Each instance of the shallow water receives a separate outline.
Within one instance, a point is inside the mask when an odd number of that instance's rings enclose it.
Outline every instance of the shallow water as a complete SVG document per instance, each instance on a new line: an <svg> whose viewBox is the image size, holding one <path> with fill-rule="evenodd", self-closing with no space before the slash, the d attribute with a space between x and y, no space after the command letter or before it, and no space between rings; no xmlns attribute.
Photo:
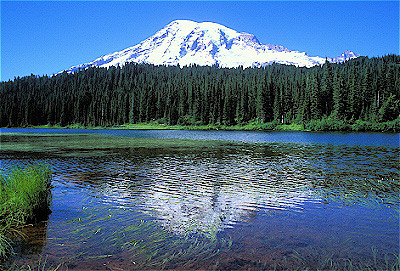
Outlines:
<svg viewBox="0 0 400 271"><path fill-rule="evenodd" d="M49 267L61 266L59 270L205 269L361 269L399 269L399 134L353 133L333 133L190 131L65 130L34 129L1 129L1 167L6 170L14 165L33 163L47 163L53 168L52 213L43 224L24 228L26 238L17 242L15 256L6 264L17 266L34 266L40 264Z"/></svg>

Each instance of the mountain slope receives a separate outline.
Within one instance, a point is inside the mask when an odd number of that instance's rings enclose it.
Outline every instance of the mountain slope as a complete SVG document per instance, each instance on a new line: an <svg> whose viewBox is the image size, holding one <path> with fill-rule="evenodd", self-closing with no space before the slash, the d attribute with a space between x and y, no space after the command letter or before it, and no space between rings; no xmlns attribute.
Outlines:
<svg viewBox="0 0 400 271"><path fill-rule="evenodd" d="M208 22L199 23L187 20L177 20L172 22L152 36L138 44L121 51L103 56L91 62L71 67L66 72L72 72L76 70L94 66L101 67L108 67L112 66L123 65L127 62L144 63L149 63L157 65L181 65L181 66L193 64L202 65L217 65L221 67L257 67L275 63L309 67L325 63L326 59L317 56L313 57L308 56L305 52L292 51L282 46L269 44L262 45L254 35L247 33L241 33L216 23ZM342 54L334 58L328 58L328 61L338 63L360 56L351 51L346 51Z"/></svg>

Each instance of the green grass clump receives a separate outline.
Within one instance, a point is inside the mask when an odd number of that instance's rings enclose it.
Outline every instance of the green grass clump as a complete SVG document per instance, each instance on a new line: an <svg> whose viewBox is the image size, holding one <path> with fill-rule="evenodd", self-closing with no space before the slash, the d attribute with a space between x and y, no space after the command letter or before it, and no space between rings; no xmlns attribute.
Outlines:
<svg viewBox="0 0 400 271"><path fill-rule="evenodd" d="M28 223L33 223L45 219L50 212L50 208L51 194L50 190L51 186L51 171L49 167L41 165L32 165L24 167L15 167L7 173L3 173L0 177L0 259L4 259L11 250L11 244L10 237L18 233L18 227Z"/></svg>
<svg viewBox="0 0 400 271"><path fill-rule="evenodd" d="M275 129L281 131L303 131L305 130L303 125L301 124L292 123L292 124L283 125L285 124L280 125L277 125Z"/></svg>
<svg viewBox="0 0 400 271"><path fill-rule="evenodd" d="M312 120L308 123L305 126L305 128L311 131L347 131L351 130L351 128L347 122L340 120L339 120L332 118L323 118L320 120Z"/></svg>
<svg viewBox="0 0 400 271"><path fill-rule="evenodd" d="M379 123L371 122L358 120L354 122L355 123L351 125L351 130L356 131L365 131L386 132L399 132L400 130L400 117L395 120L381 123Z"/></svg>

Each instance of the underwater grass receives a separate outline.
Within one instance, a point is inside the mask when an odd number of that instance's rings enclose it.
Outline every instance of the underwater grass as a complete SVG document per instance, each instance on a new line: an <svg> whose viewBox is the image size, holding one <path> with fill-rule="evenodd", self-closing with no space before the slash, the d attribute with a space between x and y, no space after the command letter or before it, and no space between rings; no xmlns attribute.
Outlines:
<svg viewBox="0 0 400 271"><path fill-rule="evenodd" d="M25 264L21 266L14 264L5 269L5 270L10 271L16 271L14 270L23 271L53 271L64 270L68 270L68 267L66 263L62 262L55 266L48 263L47 260L47 256L45 257L40 257L37 263L33 264Z"/></svg>
<svg viewBox="0 0 400 271"><path fill-rule="evenodd" d="M28 223L35 223L46 217L50 212L49 206L51 199L51 194L50 190L51 186L50 180L52 175L49 167L44 165L32 165L24 167L14 167L6 173L3 172L0 176L0 260L5 258L12 249L10 236L19 235L18 227Z"/></svg>
<svg viewBox="0 0 400 271"><path fill-rule="evenodd" d="M136 213L129 209L123 210L119 209L107 208L106 214L97 207L84 209L81 220L75 219L68 222L71 227L70 232L71 234L67 243L63 243L71 253L62 261L77 262L81 260L80 255L88 260L115 257L122 254L128 257L133 266L130 264L130 270L137 269L141 270L156 269L173 269L178 268L191 269L201 262L207 261L212 258L217 256L223 251L229 249L232 245L232 240L220 237L216 238L198 233L189 233L185 235L178 235L164 228L158 221L150 219L145 215L140 213ZM85 252L78 256L78 252L81 244L85 244ZM113 226L117 220L120 223L118 227Z"/></svg>
<svg viewBox="0 0 400 271"><path fill-rule="evenodd" d="M399 205L400 184L398 178L369 178L359 179L355 178L351 179L333 178L327 178L319 180L312 184L317 188L317 193L326 198L337 199L335 198L346 199L351 202L357 202L369 200L374 197L380 204L384 204L388 206L392 206L392 208L397 209Z"/></svg>

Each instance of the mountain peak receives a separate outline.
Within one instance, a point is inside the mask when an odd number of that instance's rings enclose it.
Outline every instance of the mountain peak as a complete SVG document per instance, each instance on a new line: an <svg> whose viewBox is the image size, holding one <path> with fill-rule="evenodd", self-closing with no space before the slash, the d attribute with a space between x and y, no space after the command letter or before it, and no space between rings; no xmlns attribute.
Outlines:
<svg viewBox="0 0 400 271"><path fill-rule="evenodd" d="M192 23L197 24L197 22L191 20L183 19L176 19L178 20L174 20L170 22L167 26L169 25L176 24L183 24Z"/></svg>
<svg viewBox="0 0 400 271"><path fill-rule="evenodd" d="M223 25L216 23L207 21L203 22L196 22L191 20L179 19L171 22L165 27L163 28L167 28L173 26L183 26L195 28L195 27L199 27L199 28L211 30L212 29L221 29L229 28Z"/></svg>
<svg viewBox="0 0 400 271"><path fill-rule="evenodd" d="M352 51L350 50L346 50L340 55L330 59L330 62L335 63L340 63L351 59L356 58L360 56L359 54L356 54Z"/></svg>
<svg viewBox="0 0 400 271"><path fill-rule="evenodd" d="M198 23L190 20L175 20L171 22L164 27L165 28L169 28L174 26L178 26L180 27L184 26L191 27L198 25Z"/></svg>
<svg viewBox="0 0 400 271"><path fill-rule="evenodd" d="M280 45L267 44L263 46L253 34L243 32L239 32L217 23L211 22L197 22L189 20L174 20L152 36L138 44L121 51L106 55L91 62L71 67L67 72L72 72L76 70L94 66L101 67L108 67L112 66L123 65L128 62L141 63L149 63L157 65L180 65L182 66L194 64L201 65L218 65L221 67L236 67L241 66L246 67L263 66L274 63L309 67L325 63L325 58L317 57L309 57L305 52L292 51ZM340 55L334 58L328 58L328 61L338 63L360 56L349 50L346 50Z"/></svg>

